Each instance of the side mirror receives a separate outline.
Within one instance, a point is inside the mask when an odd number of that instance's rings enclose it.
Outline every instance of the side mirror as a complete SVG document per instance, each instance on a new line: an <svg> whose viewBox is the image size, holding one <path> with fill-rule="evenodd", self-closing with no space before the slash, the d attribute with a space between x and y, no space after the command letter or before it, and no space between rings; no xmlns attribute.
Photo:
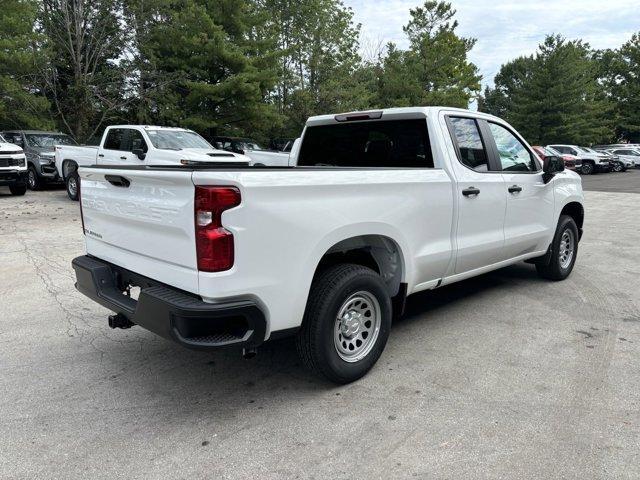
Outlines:
<svg viewBox="0 0 640 480"><path fill-rule="evenodd" d="M546 184L558 173L564 171L564 161L560 157L556 156L547 156L544 161L543 166L543 179Z"/></svg>
<svg viewBox="0 0 640 480"><path fill-rule="evenodd" d="M134 148L132 151L132 153L136 155L141 161L145 159L146 158L146 154L143 150L142 148Z"/></svg>

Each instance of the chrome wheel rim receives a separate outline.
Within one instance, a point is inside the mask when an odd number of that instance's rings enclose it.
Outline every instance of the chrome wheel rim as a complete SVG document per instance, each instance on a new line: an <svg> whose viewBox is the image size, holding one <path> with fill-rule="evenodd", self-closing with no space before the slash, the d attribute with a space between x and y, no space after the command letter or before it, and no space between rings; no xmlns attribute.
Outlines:
<svg viewBox="0 0 640 480"><path fill-rule="evenodd" d="M68 180L67 185L68 191L71 196L75 196L77 193L77 182L75 178L76 177L70 177Z"/></svg>
<svg viewBox="0 0 640 480"><path fill-rule="evenodd" d="M370 352L375 344L380 331L381 321L381 311L379 303L373 294L365 291L360 291L351 295L341 306L335 319L334 332L334 346L340 358L347 362L353 363L365 358Z"/></svg>
<svg viewBox="0 0 640 480"><path fill-rule="evenodd" d="M559 254L559 260L561 268L565 269L568 268L572 261L574 255L575 245L574 232L570 229L566 229L562 234L560 243Z"/></svg>
<svg viewBox="0 0 640 480"><path fill-rule="evenodd" d="M30 169L28 173L28 183L30 188L35 188L36 183L36 179L34 171Z"/></svg>

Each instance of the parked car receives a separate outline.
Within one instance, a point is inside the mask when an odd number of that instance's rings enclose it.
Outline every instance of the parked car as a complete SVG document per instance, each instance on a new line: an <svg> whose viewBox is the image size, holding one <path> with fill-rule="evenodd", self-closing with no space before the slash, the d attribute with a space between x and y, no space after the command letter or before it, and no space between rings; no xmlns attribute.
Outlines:
<svg viewBox="0 0 640 480"><path fill-rule="evenodd" d="M59 176L65 181L69 198L76 201L79 195L78 168L84 166L97 165L139 166L184 165L198 164L236 166L249 164L251 160L243 155L216 150L203 138L195 132L180 128L133 125L115 125L106 128L99 146L58 146L54 152Z"/></svg>
<svg viewBox="0 0 640 480"><path fill-rule="evenodd" d="M634 168L640 166L640 148L625 147L627 148L617 148L608 150L611 154L617 155L620 160L624 161L628 168Z"/></svg>
<svg viewBox="0 0 640 480"><path fill-rule="evenodd" d="M274 150L269 150L265 149L259 144L253 140L245 138L233 137L214 137L213 143L216 148L245 155L251 159L251 164L255 166L285 166L289 165L290 152L285 152Z"/></svg>
<svg viewBox="0 0 640 480"><path fill-rule="evenodd" d="M39 190L44 184L51 183L58 183L62 181L57 172L54 157L55 145L76 145L76 142L69 136L63 133L31 130L10 130L2 132L2 135L10 142L21 147L25 151L28 167L28 180L27 184L30 190Z"/></svg>
<svg viewBox="0 0 640 480"><path fill-rule="evenodd" d="M401 315L406 295L443 286L524 260L534 263L540 276L553 280L567 279L576 261L584 216L581 178L556 159L547 159L543 165L523 138L505 121L483 113L443 107L419 107L312 117L307 122L293 168L149 168L81 167L82 191L81 206L87 255L73 259L78 291L114 312L108 323L115 328L128 328L135 324L184 346L205 351L235 346L251 356L264 341L294 334L301 360L312 370L339 384L361 378L380 358L390 332L392 317Z"/></svg>
<svg viewBox="0 0 640 480"><path fill-rule="evenodd" d="M0 134L0 186L8 186L12 195L25 195L27 188L27 164L25 154L22 148L12 143L8 142Z"/></svg>
<svg viewBox="0 0 640 480"><path fill-rule="evenodd" d="M295 140L294 138L275 138L270 141L269 145L269 149L272 150L284 152L290 152L292 147Z"/></svg>
<svg viewBox="0 0 640 480"><path fill-rule="evenodd" d="M245 150L265 150L259 143L251 139L247 138L224 136L217 136L212 138L212 145L218 149L229 151L241 154L244 154Z"/></svg>
<svg viewBox="0 0 640 480"><path fill-rule="evenodd" d="M537 153L540 159L544 161L548 157L557 157L563 160L565 168L570 169L575 171L581 169L582 161L578 157L571 155L567 154L563 154L549 147L533 146L533 150Z"/></svg>
<svg viewBox="0 0 640 480"><path fill-rule="evenodd" d="M588 175L598 172L609 172L612 170L612 166L608 159L593 153L587 151L576 145L557 144L547 145L547 146L561 153L576 156L582 163L580 173Z"/></svg>
<svg viewBox="0 0 640 480"><path fill-rule="evenodd" d="M626 162L622 161L617 155L614 155L607 151L603 150L597 151L591 148L585 147L581 147L586 151L600 156L608 160L612 167L612 171L617 172L623 172L627 170L627 166Z"/></svg>

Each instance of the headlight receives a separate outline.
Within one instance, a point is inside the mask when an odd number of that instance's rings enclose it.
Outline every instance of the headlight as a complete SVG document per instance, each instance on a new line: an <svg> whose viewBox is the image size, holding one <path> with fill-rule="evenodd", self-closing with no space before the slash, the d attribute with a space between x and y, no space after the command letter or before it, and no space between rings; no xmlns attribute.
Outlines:
<svg viewBox="0 0 640 480"><path fill-rule="evenodd" d="M38 159L40 164L48 164L54 161L54 157L52 156L50 156L38 155Z"/></svg>

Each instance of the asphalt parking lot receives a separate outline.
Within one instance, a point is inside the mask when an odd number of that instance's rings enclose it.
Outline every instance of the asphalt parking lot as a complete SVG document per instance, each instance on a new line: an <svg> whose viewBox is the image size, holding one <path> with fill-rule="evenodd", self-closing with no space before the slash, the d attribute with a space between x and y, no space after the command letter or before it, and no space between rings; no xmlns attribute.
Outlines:
<svg viewBox="0 0 640 480"><path fill-rule="evenodd" d="M107 327L106 311L75 291L70 259L84 252L77 203L67 201L65 190L53 189L13 198L0 189L0 258L2 262L0 340L0 479L91 479L183 478L194 479L299 478L303 479L500 478L632 479L640 476L640 194L587 191L585 233L574 272L568 280L557 284L538 279L532 266L522 264L411 298L406 316L395 324L385 353L368 377L341 388L310 377L299 363L290 340L264 346L254 360L243 360L237 352L209 354L184 350L141 329L114 332ZM640 171L586 177L588 190L639 190Z"/></svg>

